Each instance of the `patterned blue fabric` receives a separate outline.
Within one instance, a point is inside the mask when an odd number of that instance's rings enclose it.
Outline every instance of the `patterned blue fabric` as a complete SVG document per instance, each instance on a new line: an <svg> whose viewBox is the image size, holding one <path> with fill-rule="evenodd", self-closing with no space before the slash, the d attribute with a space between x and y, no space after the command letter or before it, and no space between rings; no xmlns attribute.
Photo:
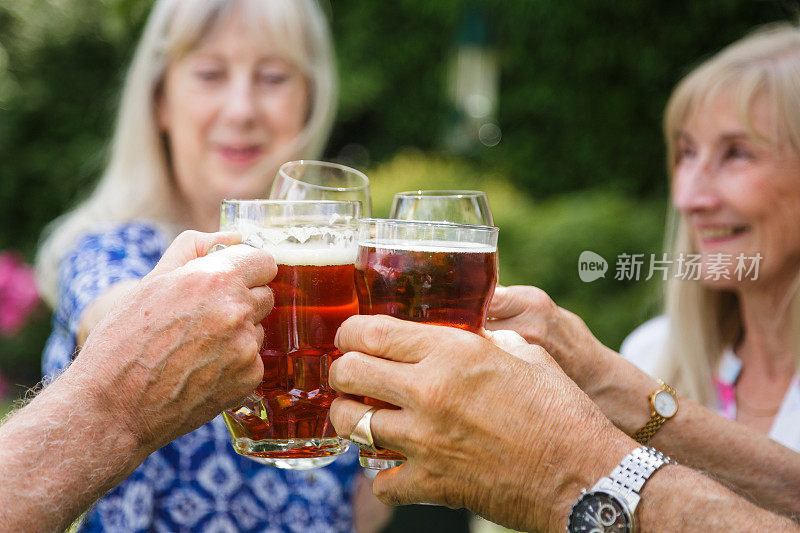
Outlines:
<svg viewBox="0 0 800 533"><path fill-rule="evenodd" d="M328 467L307 471L286 471L258 464L235 453L221 416L211 422L156 451L125 481L102 498L87 515L80 531L137 532L264 532L319 533L352 531L351 495L359 471L356 446ZM47 343L43 358L43 370L46 375L53 375L68 365L74 352L78 321L86 306L110 286L120 280L141 278L153 268L168 245L153 225L134 221L83 237L61 262L59 273L59 304L54 315L53 332Z"/></svg>

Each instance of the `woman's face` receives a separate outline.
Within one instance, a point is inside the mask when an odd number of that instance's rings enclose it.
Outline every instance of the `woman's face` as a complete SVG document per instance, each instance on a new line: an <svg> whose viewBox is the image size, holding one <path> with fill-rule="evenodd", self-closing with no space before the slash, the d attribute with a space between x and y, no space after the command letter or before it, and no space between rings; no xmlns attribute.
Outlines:
<svg viewBox="0 0 800 533"><path fill-rule="evenodd" d="M697 251L703 255L702 276L707 284L716 288L738 289L753 281L738 281L735 270L739 253L749 258L761 254L757 284L783 283L794 278L800 266L800 158L785 140L778 139L775 117L763 99L756 99L749 113L754 129L767 140L759 140L752 137L740 119L732 98L723 94L688 120L676 137L678 160L672 183L672 199L677 209L686 217ZM714 264L723 264L726 257L730 257L729 280L722 278L715 280Z"/></svg>
<svg viewBox="0 0 800 533"><path fill-rule="evenodd" d="M169 65L158 104L158 121L168 138L174 175L179 189L194 213L218 209L220 199L265 197L279 165L286 160L296 157L296 140L304 126L308 108L308 89L306 79L297 67L277 55L271 47L253 41L239 13L234 11L219 27L187 55Z"/></svg>

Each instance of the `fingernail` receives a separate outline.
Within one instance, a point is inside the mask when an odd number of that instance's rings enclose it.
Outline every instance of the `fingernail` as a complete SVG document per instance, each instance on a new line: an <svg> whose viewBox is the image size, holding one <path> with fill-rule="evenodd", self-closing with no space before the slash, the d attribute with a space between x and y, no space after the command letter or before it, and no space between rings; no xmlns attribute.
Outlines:
<svg viewBox="0 0 800 533"><path fill-rule="evenodd" d="M341 327L337 329L334 340L334 344L337 348L338 350L339 344L339 336L341 329Z"/></svg>

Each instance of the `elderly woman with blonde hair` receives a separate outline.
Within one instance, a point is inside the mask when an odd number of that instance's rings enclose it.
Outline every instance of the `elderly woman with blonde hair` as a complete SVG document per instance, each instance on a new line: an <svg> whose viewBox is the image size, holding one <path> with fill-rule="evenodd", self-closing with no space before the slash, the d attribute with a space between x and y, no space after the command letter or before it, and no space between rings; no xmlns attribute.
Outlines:
<svg viewBox="0 0 800 533"><path fill-rule="evenodd" d="M95 324L156 264L168 244L183 229L214 231L218 226L221 199L265 197L279 164L290 159L319 157L332 123L336 93L332 47L326 20L314 0L158 0L153 8L126 79L108 164L95 190L83 203L51 224L36 261L42 294L55 309L53 332L44 350L43 365L46 376L64 369ZM288 472L266 467L234 453L223 421L218 418L152 454L129 478L99 501L84 519L83 531L352 531L354 523L352 503L356 485L364 483L353 450L329 466L312 472ZM355 516L357 529L374 530L387 515L384 505L360 496L369 524Z"/></svg>
<svg viewBox="0 0 800 533"><path fill-rule="evenodd" d="M665 113L665 131L673 208L669 228L674 271L667 285L666 314L641 326L624 341L621 352L643 372L600 343L578 317L556 306L545 293L532 287L511 287L498 290L491 305L489 329L515 329L529 341L544 345L570 377L600 406L607 418L641 443L649 442L680 461L713 474L751 496L764 507L796 516L800 510L800 375L800 90L800 29L787 23L763 28L724 49L688 74L673 92ZM658 383L646 374L664 379Z"/></svg>
<svg viewBox="0 0 800 533"><path fill-rule="evenodd" d="M665 127L674 210L672 226L672 258L700 257L697 273L677 272L667 285L666 314L640 327L624 342L621 353L649 373L658 374L684 394L800 452L800 383L796 374L800 361L800 148L800 30L790 25L768 27L734 44L690 73L677 87L667 105ZM724 272L714 273L726 261Z"/></svg>

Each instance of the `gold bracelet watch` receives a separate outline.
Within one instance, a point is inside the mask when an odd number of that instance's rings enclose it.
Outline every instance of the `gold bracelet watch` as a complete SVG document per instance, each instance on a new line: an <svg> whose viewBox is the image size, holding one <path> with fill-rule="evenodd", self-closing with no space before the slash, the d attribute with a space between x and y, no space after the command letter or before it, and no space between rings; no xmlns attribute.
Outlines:
<svg viewBox="0 0 800 533"><path fill-rule="evenodd" d="M678 408L678 404L675 390L660 379L658 381L661 387L650 394L649 399L651 414L649 421L631 437L640 444L646 444L664 424L667 420L673 417L676 413Z"/></svg>

